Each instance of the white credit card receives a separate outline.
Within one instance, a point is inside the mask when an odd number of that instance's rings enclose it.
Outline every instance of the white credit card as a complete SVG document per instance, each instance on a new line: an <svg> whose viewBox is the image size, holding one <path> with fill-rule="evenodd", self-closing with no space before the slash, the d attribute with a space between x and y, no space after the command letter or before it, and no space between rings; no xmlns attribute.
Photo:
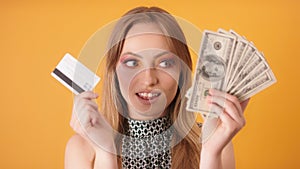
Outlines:
<svg viewBox="0 0 300 169"><path fill-rule="evenodd" d="M67 52L64 57L62 59L58 64L51 74L56 79L69 89L76 95L85 91L90 91L94 89L94 88L100 80L100 77L90 70L71 55Z"/></svg>

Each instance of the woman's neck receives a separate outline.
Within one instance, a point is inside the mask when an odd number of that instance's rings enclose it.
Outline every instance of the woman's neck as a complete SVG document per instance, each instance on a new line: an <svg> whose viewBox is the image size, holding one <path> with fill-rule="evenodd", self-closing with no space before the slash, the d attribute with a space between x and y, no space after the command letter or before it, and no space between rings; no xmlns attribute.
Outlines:
<svg viewBox="0 0 300 169"><path fill-rule="evenodd" d="M156 113L142 112L138 112L134 110L129 110L128 113L128 118L130 119L144 121L152 120L160 118L166 116L168 114L168 110L167 109L165 110L164 111L160 113Z"/></svg>

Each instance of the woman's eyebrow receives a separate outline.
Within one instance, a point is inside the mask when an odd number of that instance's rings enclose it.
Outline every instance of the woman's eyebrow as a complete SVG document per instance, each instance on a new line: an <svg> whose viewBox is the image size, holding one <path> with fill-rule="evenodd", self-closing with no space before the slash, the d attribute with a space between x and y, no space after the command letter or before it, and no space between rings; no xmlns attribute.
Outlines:
<svg viewBox="0 0 300 169"><path fill-rule="evenodd" d="M168 51L165 51L160 53L156 55L155 54L155 58L157 58L166 54L172 53Z"/></svg>
<svg viewBox="0 0 300 169"><path fill-rule="evenodd" d="M120 56L131 55L135 56L141 58L142 58L142 56L136 53L130 52L126 52L124 53ZM167 54L171 53L168 51L164 51L160 53L159 53L154 56L155 59L166 54Z"/></svg>
<svg viewBox="0 0 300 169"><path fill-rule="evenodd" d="M136 56L140 58L142 58L142 56L132 52L126 52L122 54L121 57L125 56L126 55L131 55Z"/></svg>

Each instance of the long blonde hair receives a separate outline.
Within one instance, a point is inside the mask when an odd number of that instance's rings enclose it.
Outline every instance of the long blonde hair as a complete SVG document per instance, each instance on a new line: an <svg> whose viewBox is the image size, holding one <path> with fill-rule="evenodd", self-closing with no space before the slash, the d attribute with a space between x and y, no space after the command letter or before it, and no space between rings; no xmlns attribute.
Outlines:
<svg viewBox="0 0 300 169"><path fill-rule="evenodd" d="M194 114L185 110L186 104L186 100L184 96L186 92L191 85L191 78L192 62L190 53L186 44L186 40L182 31L175 18L166 11L157 7L137 7L127 12L116 24L112 32L108 45L108 51L106 54L106 70L104 80L104 93L102 107L102 112L114 129L121 133L124 133L126 128L124 116L117 110L127 110L127 105L120 91L119 85L116 73L116 66L122 51L125 39L128 32L133 25L140 23L155 23L166 37L168 44L173 53L179 57L185 65L181 69L177 93L174 99L168 107L171 120L175 130L173 142L177 144L172 149L172 168L198 168L200 160L200 140L199 142L200 129L196 123ZM115 138L116 142L120 142L120 138ZM120 163L119 159L119 166L121 167Z"/></svg>

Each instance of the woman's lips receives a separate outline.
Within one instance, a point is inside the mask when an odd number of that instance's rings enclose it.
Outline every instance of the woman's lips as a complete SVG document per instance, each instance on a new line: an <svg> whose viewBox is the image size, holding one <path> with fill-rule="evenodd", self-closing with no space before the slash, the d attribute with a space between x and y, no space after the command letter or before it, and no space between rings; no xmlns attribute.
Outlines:
<svg viewBox="0 0 300 169"><path fill-rule="evenodd" d="M147 105L152 103L159 97L161 93L155 92L138 92L140 93L136 93L136 94L139 99L143 104L147 104Z"/></svg>
<svg viewBox="0 0 300 169"><path fill-rule="evenodd" d="M157 97L161 94L159 93L153 93L141 92L136 94L143 99L147 100L151 100L156 97Z"/></svg>

